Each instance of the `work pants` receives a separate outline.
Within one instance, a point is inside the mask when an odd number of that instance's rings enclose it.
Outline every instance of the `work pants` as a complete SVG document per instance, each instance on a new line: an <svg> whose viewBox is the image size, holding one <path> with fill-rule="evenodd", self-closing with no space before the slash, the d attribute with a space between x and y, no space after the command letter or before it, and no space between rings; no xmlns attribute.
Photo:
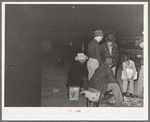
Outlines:
<svg viewBox="0 0 150 122"><path fill-rule="evenodd" d="M109 83L108 86L107 91L113 90L112 91L112 92L114 96L116 104L120 104L123 100L123 98L119 85L116 83Z"/></svg>
<svg viewBox="0 0 150 122"><path fill-rule="evenodd" d="M128 93L129 95L129 93L133 94L134 90L134 80L126 81L128 80L123 80L123 88L122 86L123 90L122 88L123 92L124 93ZM128 86L128 82L129 84L129 89ZM128 88L128 92L127 90Z"/></svg>
<svg viewBox="0 0 150 122"><path fill-rule="evenodd" d="M89 58L89 60L87 62L88 76L89 81L93 75L95 71L99 66L99 63L97 59Z"/></svg>
<svg viewBox="0 0 150 122"><path fill-rule="evenodd" d="M144 89L143 91L144 87L143 86L144 82L143 84L144 79L143 72L143 66L142 64L140 71L138 81L136 81L137 83L137 90L135 94L136 95L140 97L143 97L143 93Z"/></svg>

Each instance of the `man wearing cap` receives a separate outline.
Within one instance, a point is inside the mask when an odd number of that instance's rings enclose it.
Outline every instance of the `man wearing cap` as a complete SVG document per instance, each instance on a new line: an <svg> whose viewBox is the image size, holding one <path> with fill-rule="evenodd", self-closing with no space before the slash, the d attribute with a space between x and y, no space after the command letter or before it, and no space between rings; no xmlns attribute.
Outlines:
<svg viewBox="0 0 150 122"><path fill-rule="evenodd" d="M89 81L90 79L94 73L97 68L101 65L102 65L102 61L99 49L100 49L100 47L99 43L102 39L104 35L102 30L98 30L94 32L95 34L94 36L96 37L91 41L89 42L88 47L88 55L89 59L87 63L88 73L88 75Z"/></svg>
<svg viewBox="0 0 150 122"><path fill-rule="evenodd" d="M66 86L68 87L69 86L74 86L72 85L82 87L84 87L82 88L87 89L88 73L86 59L87 61L88 57L82 53L78 53L76 57L75 56L75 61L71 68L70 69L68 74L68 78Z"/></svg>
<svg viewBox="0 0 150 122"><path fill-rule="evenodd" d="M123 103L123 98L119 85L118 85L113 73L111 68L110 68L112 64L112 60L111 58L107 58L105 61L105 62L102 66L97 68L92 78L91 79L88 87L98 90L101 94L105 94L108 91L112 90L112 92L114 95L115 100L116 104L116 106L120 106L121 104L122 101Z"/></svg>
<svg viewBox="0 0 150 122"><path fill-rule="evenodd" d="M106 40L106 42L102 44L100 50L102 58L103 63L106 59L107 58L112 58L113 63L112 68L114 74L115 76L116 68L118 60L119 53L118 52L118 48L114 41L115 41L115 38L113 34L108 34L108 35L105 40Z"/></svg>

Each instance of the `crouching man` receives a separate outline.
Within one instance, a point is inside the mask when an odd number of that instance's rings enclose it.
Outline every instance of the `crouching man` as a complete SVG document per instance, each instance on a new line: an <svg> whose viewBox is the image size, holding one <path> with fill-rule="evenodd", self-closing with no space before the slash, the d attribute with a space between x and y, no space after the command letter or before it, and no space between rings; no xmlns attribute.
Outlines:
<svg viewBox="0 0 150 122"><path fill-rule="evenodd" d="M97 68L93 76L90 81L89 87L97 90L102 94L104 94L108 91L111 91L111 89L114 96L115 100L116 103L115 106L121 106L121 102L123 102L123 97L119 86L114 76L113 72L111 68L112 63L112 59L111 58L107 58L105 62L101 67Z"/></svg>
<svg viewBox="0 0 150 122"><path fill-rule="evenodd" d="M75 61L73 65L71 67L68 74L68 78L66 86L68 87L69 86L76 86L83 87L86 91L87 87L88 77L88 72L87 68L86 64L87 65L86 61L88 58L87 56L82 53L78 53L76 57L75 56Z"/></svg>

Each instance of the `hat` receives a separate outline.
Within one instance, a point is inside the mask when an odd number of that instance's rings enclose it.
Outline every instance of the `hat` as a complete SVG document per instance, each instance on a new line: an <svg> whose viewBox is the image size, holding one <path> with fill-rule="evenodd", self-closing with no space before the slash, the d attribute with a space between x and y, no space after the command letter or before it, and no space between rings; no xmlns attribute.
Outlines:
<svg viewBox="0 0 150 122"><path fill-rule="evenodd" d="M112 65L112 58L107 58L105 61L106 65Z"/></svg>
<svg viewBox="0 0 150 122"><path fill-rule="evenodd" d="M103 31L102 30L98 30L94 32L95 36L94 34L95 37L100 36L104 36Z"/></svg>
<svg viewBox="0 0 150 122"><path fill-rule="evenodd" d="M108 41L115 41L115 36L112 34L108 34L108 35L105 40Z"/></svg>
<svg viewBox="0 0 150 122"><path fill-rule="evenodd" d="M89 58L87 56L82 53L78 53L76 57L75 56L75 60L87 60Z"/></svg>

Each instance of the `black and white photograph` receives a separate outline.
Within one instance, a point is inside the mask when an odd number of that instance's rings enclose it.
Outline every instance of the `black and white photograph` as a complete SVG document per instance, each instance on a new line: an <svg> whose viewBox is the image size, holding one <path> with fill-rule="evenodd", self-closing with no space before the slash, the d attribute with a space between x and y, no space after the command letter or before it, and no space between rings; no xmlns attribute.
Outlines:
<svg viewBox="0 0 150 122"><path fill-rule="evenodd" d="M1 7L2 29L1 33L2 37L1 45L2 45L1 63L2 69L2 120L148 120L148 34L148 2L87 2L44 2L2 2Z"/></svg>

